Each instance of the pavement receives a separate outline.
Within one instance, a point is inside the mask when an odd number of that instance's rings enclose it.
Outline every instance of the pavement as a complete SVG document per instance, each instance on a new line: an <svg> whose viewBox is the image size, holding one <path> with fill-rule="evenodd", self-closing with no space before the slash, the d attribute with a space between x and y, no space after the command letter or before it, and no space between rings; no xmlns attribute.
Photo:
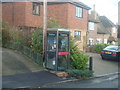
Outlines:
<svg viewBox="0 0 120 90"><path fill-rule="evenodd" d="M114 60L102 60L100 54L94 53L88 53L86 54L93 57L93 64L94 76L98 76L111 73L118 72L118 68L120 68L120 65L118 65L118 62Z"/></svg>
<svg viewBox="0 0 120 90"><path fill-rule="evenodd" d="M58 83L69 82L73 81L77 81L79 79L71 78L60 78L56 76L57 75L51 73L47 71L43 71L40 67L31 60L23 55L18 53L15 51L8 49L3 48L2 56L3 56L2 60L3 64L3 70L2 83L2 87L5 88L19 88L36 87L44 87L44 86L53 84ZM88 53L89 54L93 56L94 60L93 59L94 64L95 76L101 77L105 76L103 75L106 74L118 72L118 62L102 60L101 59L98 54ZM102 74L103 76L101 76ZM115 82L116 84L116 81Z"/></svg>
<svg viewBox="0 0 120 90"><path fill-rule="evenodd" d="M24 73L28 73L32 72L41 71L43 70L43 68L37 65L34 61L22 54L17 51L9 49L3 48L2 49L2 75L11 75Z"/></svg>

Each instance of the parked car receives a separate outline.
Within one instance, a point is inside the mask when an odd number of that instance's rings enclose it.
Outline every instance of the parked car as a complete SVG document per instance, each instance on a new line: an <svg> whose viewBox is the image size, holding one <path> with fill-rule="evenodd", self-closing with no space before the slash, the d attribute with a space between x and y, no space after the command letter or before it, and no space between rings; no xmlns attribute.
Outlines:
<svg viewBox="0 0 120 90"><path fill-rule="evenodd" d="M102 50L101 53L101 57L104 61L104 59L109 59L116 60L120 61L120 55L119 57L120 53L120 50L119 52L120 46L108 46Z"/></svg>

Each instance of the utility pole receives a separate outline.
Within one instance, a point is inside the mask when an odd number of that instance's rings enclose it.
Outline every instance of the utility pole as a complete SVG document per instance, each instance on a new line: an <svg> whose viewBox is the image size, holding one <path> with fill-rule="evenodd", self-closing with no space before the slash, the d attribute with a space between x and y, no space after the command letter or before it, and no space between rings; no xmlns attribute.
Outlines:
<svg viewBox="0 0 120 90"><path fill-rule="evenodd" d="M118 3L118 43L120 46L120 0ZM119 48L119 50L120 50L120 49Z"/></svg>
<svg viewBox="0 0 120 90"><path fill-rule="evenodd" d="M44 0L43 3L43 57L45 53L45 49L46 43L45 45L46 35L47 23L47 0Z"/></svg>

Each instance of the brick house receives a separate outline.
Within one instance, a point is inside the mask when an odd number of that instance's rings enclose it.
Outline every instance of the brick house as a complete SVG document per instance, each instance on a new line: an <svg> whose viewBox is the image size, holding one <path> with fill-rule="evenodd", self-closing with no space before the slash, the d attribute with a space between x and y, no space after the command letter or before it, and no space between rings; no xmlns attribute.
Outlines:
<svg viewBox="0 0 120 90"><path fill-rule="evenodd" d="M117 43L117 29L114 23L111 22L113 21L111 21L105 16L99 16L97 12L94 10L92 10L90 15L89 16L89 23L88 38L88 45L90 46L96 44L106 44L110 43L115 44Z"/></svg>
<svg viewBox="0 0 120 90"><path fill-rule="evenodd" d="M71 0L68 1L70 2L48 2L47 9L47 18L51 18L52 17L56 19L59 23L62 28L66 28L70 29L71 35L72 37L76 38L77 42L79 45L80 50L85 51L86 49L86 36L88 28L88 10L91 8L86 5L80 2L74 2ZM3 21L7 22L11 25L19 27L25 27L30 28L39 27L43 27L43 3L33 2L28 1L26 2L22 2L6 3L2 3L2 15Z"/></svg>

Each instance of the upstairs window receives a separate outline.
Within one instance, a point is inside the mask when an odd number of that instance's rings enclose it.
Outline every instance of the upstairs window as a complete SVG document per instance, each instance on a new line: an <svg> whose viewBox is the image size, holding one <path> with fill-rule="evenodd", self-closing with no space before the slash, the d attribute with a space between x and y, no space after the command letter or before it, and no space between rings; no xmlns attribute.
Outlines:
<svg viewBox="0 0 120 90"><path fill-rule="evenodd" d="M38 3L33 3L33 15L40 15L40 4Z"/></svg>
<svg viewBox="0 0 120 90"><path fill-rule="evenodd" d="M116 33L117 31L115 27L112 28L113 33Z"/></svg>
<svg viewBox="0 0 120 90"><path fill-rule="evenodd" d="M89 22L89 30L94 30L94 23L93 22Z"/></svg>
<svg viewBox="0 0 120 90"><path fill-rule="evenodd" d="M83 17L83 9L79 7L76 7L76 17L81 18Z"/></svg>
<svg viewBox="0 0 120 90"><path fill-rule="evenodd" d="M77 40L81 40L81 32L79 31L75 31L74 34L74 38Z"/></svg>

